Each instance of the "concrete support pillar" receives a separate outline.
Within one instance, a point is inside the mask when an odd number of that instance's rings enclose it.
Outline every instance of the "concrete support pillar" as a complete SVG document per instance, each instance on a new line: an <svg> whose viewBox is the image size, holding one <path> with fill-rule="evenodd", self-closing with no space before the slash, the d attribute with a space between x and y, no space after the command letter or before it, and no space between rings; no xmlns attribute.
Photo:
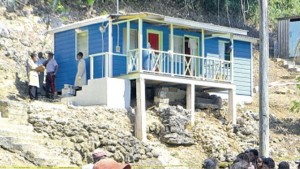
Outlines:
<svg viewBox="0 0 300 169"><path fill-rule="evenodd" d="M136 87L137 105L137 109L135 113L135 135L138 139L142 141L146 141L146 115L145 92L145 80L140 78L136 80Z"/></svg>
<svg viewBox="0 0 300 169"><path fill-rule="evenodd" d="M233 125L236 125L237 112L236 111L236 89L234 88L235 89L230 89L228 92L228 103L230 116L230 120L231 120Z"/></svg>
<svg viewBox="0 0 300 169"><path fill-rule="evenodd" d="M193 84L189 84L187 85L186 96L186 108L191 111L191 124L194 125L195 119L195 85Z"/></svg>

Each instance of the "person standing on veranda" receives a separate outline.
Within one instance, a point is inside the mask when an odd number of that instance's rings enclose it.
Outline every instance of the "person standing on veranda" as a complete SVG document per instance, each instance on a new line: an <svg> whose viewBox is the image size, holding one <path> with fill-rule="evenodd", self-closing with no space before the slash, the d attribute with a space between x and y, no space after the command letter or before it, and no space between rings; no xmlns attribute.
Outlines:
<svg viewBox="0 0 300 169"><path fill-rule="evenodd" d="M77 69L77 73L75 78L75 82L74 84L76 92L77 90L81 90L83 85L86 85L86 80L87 82L86 75L86 64L84 59L83 58L83 53L81 52L80 51L77 55L78 64Z"/></svg>

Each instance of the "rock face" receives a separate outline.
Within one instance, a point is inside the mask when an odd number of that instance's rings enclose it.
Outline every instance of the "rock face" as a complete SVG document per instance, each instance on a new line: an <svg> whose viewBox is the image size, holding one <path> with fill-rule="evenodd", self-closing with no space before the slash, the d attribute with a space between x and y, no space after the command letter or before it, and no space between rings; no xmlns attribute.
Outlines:
<svg viewBox="0 0 300 169"><path fill-rule="evenodd" d="M194 143L193 136L186 131L186 127L187 125L190 121L190 112L184 109L180 106L174 107L176 106L170 106L170 107L162 109L158 113L160 117L163 127L160 132L160 135L161 141L171 145L193 145Z"/></svg>
<svg viewBox="0 0 300 169"><path fill-rule="evenodd" d="M74 111L75 113L67 112L69 113L63 112L66 116L54 116L50 114L41 114L34 111L29 115L28 122L34 126L34 130L39 133L44 133L54 140L62 140L60 139L68 140L73 146L75 154L79 154L80 158L72 161L78 165L77 161L91 161L91 155L93 150L97 148L101 148L105 150L109 156L120 162L126 162L130 163L137 162L142 159L157 158L158 154L154 152L152 148L146 144L143 143L134 137L131 132L126 132L125 128L120 126L118 127L115 120L116 116L123 117L124 122L128 125L129 119L125 116L126 110L111 110L97 107L99 108L86 110L91 112L85 113L83 111ZM81 113L83 115L76 115L76 113ZM82 116L81 120L78 116Z"/></svg>

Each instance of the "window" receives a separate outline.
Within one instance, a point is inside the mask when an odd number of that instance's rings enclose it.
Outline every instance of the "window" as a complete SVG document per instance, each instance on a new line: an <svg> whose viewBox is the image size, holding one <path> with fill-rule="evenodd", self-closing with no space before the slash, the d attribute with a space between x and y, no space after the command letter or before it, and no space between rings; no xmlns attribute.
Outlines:
<svg viewBox="0 0 300 169"><path fill-rule="evenodd" d="M184 47L183 42L183 37L181 36L173 36L174 46L174 53L178 53L182 54L183 52L183 45Z"/></svg>
<svg viewBox="0 0 300 169"><path fill-rule="evenodd" d="M225 60L229 60L230 62L230 55L232 48L231 42L229 40L229 42L227 41L219 40L218 50L219 52L219 58Z"/></svg>
<svg viewBox="0 0 300 169"><path fill-rule="evenodd" d="M129 47L130 51L132 49L137 49L138 47L138 34L136 29L130 29L130 49ZM127 30L125 27L123 30L123 54L127 54Z"/></svg>
<svg viewBox="0 0 300 169"><path fill-rule="evenodd" d="M83 54L83 58L87 58L89 56L88 49L88 31L81 31L81 30L76 32L76 52L75 57L77 60L77 56L76 56L78 52L82 52Z"/></svg>

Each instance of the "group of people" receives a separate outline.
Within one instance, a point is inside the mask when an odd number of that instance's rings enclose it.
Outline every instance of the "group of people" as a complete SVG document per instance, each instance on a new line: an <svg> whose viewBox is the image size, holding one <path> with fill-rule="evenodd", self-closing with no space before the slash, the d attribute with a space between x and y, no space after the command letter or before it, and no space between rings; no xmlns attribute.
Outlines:
<svg viewBox="0 0 300 169"><path fill-rule="evenodd" d="M44 60L43 53L39 51L38 56L36 53L32 53L31 52L30 57L27 61L26 67L28 79L29 92L29 96L31 100L37 100L39 95L40 97L42 94L44 90L45 92L45 96L50 99L54 99L56 89L55 86L55 81L56 75L58 71L58 64L54 58L54 53L50 52L47 52L48 58ZM77 55L78 64L76 78L75 76L75 81L74 85L76 88L76 90L81 90L81 86L86 85L86 66L85 62L83 58L83 53L79 52ZM44 85L44 78L46 83L45 88ZM46 73L46 79L45 76L45 71Z"/></svg>
<svg viewBox="0 0 300 169"><path fill-rule="evenodd" d="M251 149L239 154L238 155L231 166L229 167L232 169L275 169L275 163L273 159L269 157L267 158L268 157L259 156L259 154L257 150L255 149ZM206 159L203 164L203 168L208 169L216 169L218 165L217 163L218 163L216 159L212 158L208 158L210 159ZM290 169L290 166L288 162L284 161L283 161L278 164L278 169ZM300 169L300 164L299 164L296 162L298 165L298 169Z"/></svg>
<svg viewBox="0 0 300 169"><path fill-rule="evenodd" d="M53 57L55 55L51 52L47 52L48 58L46 61L43 57L43 53L39 51L38 56L35 52L30 54L30 59L28 59L26 67L27 67L28 80L29 90L29 96L31 100L37 100L39 95L41 95L43 90L44 90L43 86L44 80L44 73L46 69L46 81L45 92L45 96L52 99L54 98L55 90L55 77L58 70L58 65L56 61Z"/></svg>
<svg viewBox="0 0 300 169"><path fill-rule="evenodd" d="M92 155L93 159L93 163L89 164L86 165L81 168L83 169L131 169L131 168L130 164L119 163L112 159L107 157L107 155L100 149L95 149Z"/></svg>

